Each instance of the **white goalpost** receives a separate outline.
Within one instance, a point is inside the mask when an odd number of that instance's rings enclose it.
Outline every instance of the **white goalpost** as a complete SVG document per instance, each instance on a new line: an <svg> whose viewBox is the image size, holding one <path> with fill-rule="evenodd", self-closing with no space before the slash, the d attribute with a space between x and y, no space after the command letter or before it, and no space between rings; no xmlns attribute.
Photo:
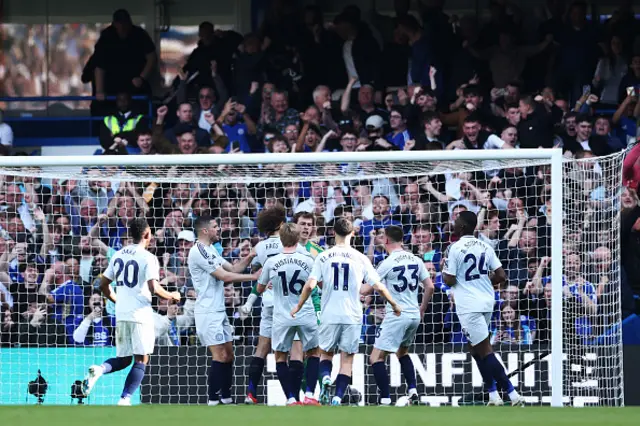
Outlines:
<svg viewBox="0 0 640 426"><path fill-rule="evenodd" d="M114 308L96 293L95 284L114 252L128 243L127 220L145 215L155 236L152 251L160 259L162 284L184 295L179 307L156 301L156 348L136 403L206 404L208 355L194 333L192 289L185 254L194 242L193 220L208 213L219 219L221 239L215 247L230 262L239 261L262 237L255 221L260 210L282 204L290 221L299 212L313 213L315 221L310 250L326 249L332 245L332 219L342 215L353 219L359 233L354 242L375 264L385 257L379 230L394 223L405 229L405 246L423 259L437 288L411 351L423 405L472 405L484 403L481 376L466 348L449 289L442 283L439 263L447 246L456 239L451 230L452 219L463 209L478 214L478 237L494 246L508 277L507 285L496 292L496 305L491 327L492 341L511 379L529 405L623 406L623 380L619 218L623 153L597 158L565 159L559 149L511 150L400 151L396 152L126 156L0 157L0 402L8 404L36 403L38 395L49 405L78 401L71 385L83 378L86 368L115 354ZM240 404L246 395L248 367L256 344L261 309L259 301L249 316L240 313L253 282L225 286L226 309L234 329L235 360L233 398ZM373 405L378 395L367 358L384 315L384 302L376 297L364 298L361 346L346 404ZM284 405L284 397L275 377L275 360L268 356L258 392L261 404ZM80 403L115 404L125 379L119 373L103 377L90 398ZM406 390L396 357L389 358L393 400L400 399ZM39 374L47 383L46 393L32 383Z"/></svg>

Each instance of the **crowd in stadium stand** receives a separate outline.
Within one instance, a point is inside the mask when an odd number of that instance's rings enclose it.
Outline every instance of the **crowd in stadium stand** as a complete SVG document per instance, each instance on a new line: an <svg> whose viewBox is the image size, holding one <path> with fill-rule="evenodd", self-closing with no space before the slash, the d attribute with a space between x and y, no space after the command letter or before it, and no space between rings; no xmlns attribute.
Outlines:
<svg viewBox="0 0 640 426"><path fill-rule="evenodd" d="M154 45L144 30L133 25L126 10L114 13L114 24L103 32L86 69L97 97L117 96L116 102L98 101L92 111L106 115L98 137L106 155L225 153L342 152L412 150L562 148L567 158L584 160L631 149L625 160L623 189L618 186L617 170L594 161L566 163L565 170L576 192L565 209L563 298L567 308L565 331L579 343L594 342L617 322L615 300L621 296L623 317L638 311L634 296L640 295L640 209L637 191L640 180L640 145L636 145L640 82L640 25L629 6L623 6L604 23L588 21L586 2L547 1L548 19L533 33L523 33L520 10L506 1L491 1L490 20L479 25L475 18L447 16L439 0L427 0L411 11L409 1L395 1L395 15L385 16L348 6L329 23L318 6L297 10L286 0L268 13L259 31L243 37L231 31L219 31L208 21L200 25L200 42L150 123L130 97L151 91L146 81L156 59ZM455 239L451 223L463 209L479 214L478 237L495 247L508 275L508 284L496 292L493 342L527 344L550 340L550 169L546 166L494 169L481 171L363 180L236 184L130 182L119 168L86 168L87 180L67 179L45 180L34 177L0 175L0 328L2 345L114 345L114 308L97 293L98 280L115 251L130 243L126 225L132 218L147 216L155 235L150 249L160 260L162 285L184 294L180 305L158 301L156 320L158 345L196 345L193 309L195 296L185 259L195 240L193 219L210 214L219 219L221 240L215 246L231 263L247 256L261 237L255 218L264 209L281 205L290 219L302 212L312 213L315 226L311 240L322 249L332 245L332 221L341 216L352 218L358 231L354 244L376 264L385 258L383 228L393 223L404 227L407 247L424 260L437 289L418 336L423 343L464 342L450 292L440 277L442 255ZM254 344L260 312L259 302L249 317L239 311L254 283L225 285L226 305L239 343ZM385 312L384 301L375 296L364 299L362 342L372 343ZM370 173L363 164L350 166L354 175ZM620 228L621 263L613 248ZM603 206L604 199L613 199L621 192L621 202Z"/></svg>

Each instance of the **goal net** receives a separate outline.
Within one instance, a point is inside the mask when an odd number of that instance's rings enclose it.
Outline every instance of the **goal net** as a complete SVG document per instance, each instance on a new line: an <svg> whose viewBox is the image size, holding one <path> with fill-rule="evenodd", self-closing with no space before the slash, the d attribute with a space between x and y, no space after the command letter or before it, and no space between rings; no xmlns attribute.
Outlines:
<svg viewBox="0 0 640 426"><path fill-rule="evenodd" d="M496 293L490 338L514 385L530 404L594 405L619 406L623 404L619 225L622 154L599 158L564 159L548 150L324 154L168 156L2 158L0 164L0 285L1 306L0 395L1 404L37 403L39 397L46 404L114 404L119 398L125 378L122 372L103 376L88 400L78 400L77 385L88 367L115 355L114 306L99 294L96 286L113 253L129 243L127 223L134 217L148 217L154 237L149 250L159 258L162 285L181 292L184 301L175 306L154 298L156 345L140 394L134 396L133 403L207 404L208 352L199 345L194 326L194 292L186 263L189 248L194 244L193 219L209 213L219 220L221 232L215 247L232 264L245 256L263 238L256 226L257 213L279 204L285 208L289 218L302 211L314 213L315 223L309 246L312 252L329 248L334 242L332 223L337 216L352 218L358 231L353 244L376 264L385 258L383 229L393 223L405 229L405 247L422 258L436 288L411 350L422 403L433 406L485 403L481 376L467 350L453 299L441 276L442 254L456 238L451 224L462 210L478 213L478 237L495 248L509 279ZM240 312L254 283L248 282L225 286L227 313L234 329L234 400L242 404L247 391L248 370L257 342L262 307L258 300L249 316ZM385 315L384 301L376 295L364 298L360 354L355 357L352 380L345 403L375 404L379 398L368 358ZM286 400L277 380L273 355L268 355L257 395L260 404L282 405ZM396 356L388 359L393 402L407 393ZM334 359L334 378L339 363Z"/></svg>

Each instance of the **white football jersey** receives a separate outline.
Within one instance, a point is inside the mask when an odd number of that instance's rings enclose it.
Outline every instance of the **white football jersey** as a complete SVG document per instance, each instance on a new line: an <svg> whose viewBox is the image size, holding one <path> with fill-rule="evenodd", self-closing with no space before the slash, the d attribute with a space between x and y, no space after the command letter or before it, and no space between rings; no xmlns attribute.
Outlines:
<svg viewBox="0 0 640 426"><path fill-rule="evenodd" d="M274 322L295 324L302 318L308 315L315 317L315 313L312 301L310 297L296 316L296 319L291 318L290 312L298 304L302 290L310 274L314 264L314 258L309 254L296 253L282 253L268 259L263 268L258 284L267 285L271 282L273 289L274 307L273 314Z"/></svg>
<svg viewBox="0 0 640 426"><path fill-rule="evenodd" d="M116 321L125 321L149 324L153 324L153 311L151 305L152 295L147 283L151 280L159 280L159 265L157 257L148 251L140 245L130 245L123 248L113 255L108 266L103 275L108 279L116 282L117 289L116 312Z"/></svg>
<svg viewBox="0 0 640 426"><path fill-rule="evenodd" d="M229 263L225 259L221 257L216 249L211 246L206 246L197 240L189 251L188 260L189 270L193 285L197 295L194 307L194 312L203 313L225 311L224 287L224 283L211 275L219 268Z"/></svg>
<svg viewBox="0 0 640 426"><path fill-rule="evenodd" d="M450 246L443 270L445 274L456 276L456 284L450 289L454 296L456 311L461 314L475 312L492 312L495 304L495 291L492 283L488 275L490 271L494 271L502 266L494 250L486 243L472 236L464 236Z"/></svg>
<svg viewBox="0 0 640 426"><path fill-rule="evenodd" d="M429 276L422 260L410 252L401 249L392 252L377 268L378 274L396 302L403 308L403 315L419 318L419 305L418 301L419 289L423 281ZM391 306L387 303L386 309L388 315L393 313Z"/></svg>
<svg viewBox="0 0 640 426"><path fill-rule="evenodd" d="M316 257L312 271L309 277L322 283L321 314L321 324L360 324L362 320L362 305L360 299L360 290L363 282L372 285L380 282L380 278L367 257L351 247L337 246L321 253Z"/></svg>
<svg viewBox="0 0 640 426"><path fill-rule="evenodd" d="M253 270L256 270L264 266L267 260L272 257L282 253L283 247L279 236L276 235L259 242L255 247L256 255L252 261L251 265ZM262 295L262 306L269 307L273 306L273 290L268 288ZM298 244L297 251L301 253L307 253L306 249Z"/></svg>

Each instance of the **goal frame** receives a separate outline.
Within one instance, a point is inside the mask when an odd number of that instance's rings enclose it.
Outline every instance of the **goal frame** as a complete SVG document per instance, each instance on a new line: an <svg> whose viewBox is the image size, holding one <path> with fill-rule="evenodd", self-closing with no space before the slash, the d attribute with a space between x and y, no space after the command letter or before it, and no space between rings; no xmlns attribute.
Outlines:
<svg viewBox="0 0 640 426"><path fill-rule="evenodd" d="M275 155L267 153L233 154L156 155L150 156L139 155L123 156L95 156L81 155L77 156L7 157L0 157L0 167L14 168L23 167L84 167L101 166L105 167L150 166L226 165L291 164L301 164L374 162L396 163L402 162L517 160L547 160L551 167L551 203L553 207L551 214L551 256L553 260L551 267L552 296L551 319L552 323L550 372L551 380L551 407L563 407L563 330L562 291L563 257L562 253L563 233L563 158L561 149L511 149L509 150L470 150L367 152L335 153L287 153Z"/></svg>

